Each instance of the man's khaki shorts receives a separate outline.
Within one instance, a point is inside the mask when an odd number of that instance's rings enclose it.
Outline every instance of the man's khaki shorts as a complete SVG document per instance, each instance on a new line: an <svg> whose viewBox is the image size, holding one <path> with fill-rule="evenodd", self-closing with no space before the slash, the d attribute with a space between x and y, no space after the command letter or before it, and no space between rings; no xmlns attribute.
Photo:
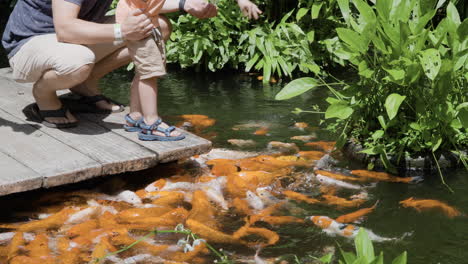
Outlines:
<svg viewBox="0 0 468 264"><path fill-rule="evenodd" d="M147 79L155 77L159 77L166 74L166 62L164 41L163 40L160 29L154 28L152 36L148 37L145 39L137 41L126 41L127 46L130 55L135 65L136 72L140 77L140 79Z"/></svg>
<svg viewBox="0 0 468 264"><path fill-rule="evenodd" d="M124 47L124 44L116 45L112 43L89 45L83 45L58 42L56 34L47 34L33 37L26 43L19 50L10 60L10 65L13 70L13 76L16 81L21 82L36 82L42 77L43 73L49 70L53 70L59 75L65 75L73 72L85 65L97 63L102 59L119 49Z"/></svg>

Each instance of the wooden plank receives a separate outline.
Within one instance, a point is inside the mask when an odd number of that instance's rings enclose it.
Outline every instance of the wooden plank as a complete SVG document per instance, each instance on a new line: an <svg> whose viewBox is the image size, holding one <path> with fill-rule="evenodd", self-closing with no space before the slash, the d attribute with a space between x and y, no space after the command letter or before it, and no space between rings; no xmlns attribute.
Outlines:
<svg viewBox="0 0 468 264"><path fill-rule="evenodd" d="M158 153L161 164L162 163L168 162L190 157L194 155L206 153L211 149L212 145L211 141L204 139L186 131L178 129L178 130L186 135L186 139L179 141L166 142L160 141L142 141L138 139L138 133L130 133L125 131L122 126L124 122L125 113L129 113L127 108L125 112L105 116L94 114L79 114L80 119L87 119L97 123L130 140Z"/></svg>
<svg viewBox="0 0 468 264"><path fill-rule="evenodd" d="M22 192L40 188L42 187L43 177L31 169L22 164L4 153L0 152L0 167L2 171L0 175L0 195L5 195L13 193ZM3 129L2 136L12 136L11 132L7 135L3 133L8 132ZM0 123L2 123L1 118Z"/></svg>
<svg viewBox="0 0 468 264"><path fill-rule="evenodd" d="M18 161L34 171L43 178L42 186L47 187L76 182L81 179L94 177L101 174L101 165L97 162L51 137L34 127L9 114L0 109L0 152L1 152ZM4 86L0 90L4 90Z"/></svg>
<svg viewBox="0 0 468 264"><path fill-rule="evenodd" d="M155 166L158 162L158 158L157 153L151 151L140 145L130 141L120 135L113 133L107 129L85 119L80 121L79 127L62 130L41 126L40 130L61 142L77 150L83 154L98 162L102 165L102 175L121 173L140 170ZM11 114L27 122L26 118L22 112L23 107L34 101L30 92L19 93L7 88L7 91L0 91L0 107ZM11 87L17 86L14 81L0 78L0 81Z"/></svg>

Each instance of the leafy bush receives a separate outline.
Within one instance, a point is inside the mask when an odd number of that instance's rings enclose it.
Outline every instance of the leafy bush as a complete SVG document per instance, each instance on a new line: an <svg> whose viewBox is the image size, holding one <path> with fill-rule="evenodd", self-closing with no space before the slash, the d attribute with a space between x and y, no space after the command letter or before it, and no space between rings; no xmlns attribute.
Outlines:
<svg viewBox="0 0 468 264"><path fill-rule="evenodd" d="M337 50L337 55L355 69L359 76L357 81L349 83L342 83L343 89L339 92L328 85L334 96L326 99L330 105L325 113L325 118L336 120L328 128L339 133L338 147L342 146L349 137L356 139L367 148L362 152L372 155L379 155L388 169L393 169L387 158L387 154L396 155L398 159L409 154L422 154L433 153L440 149L457 151L468 147L468 104L467 100L468 90L468 19L462 22L455 6L450 1L446 8L446 17L436 26L431 21L445 1L438 1L438 6L431 6L432 1L418 0L378 0L372 7L362 0L353 0L354 7L349 5L349 0L338 0L339 6L347 26L336 29L342 49ZM292 82L277 95L277 99L286 99L324 83L310 78L297 82Z"/></svg>

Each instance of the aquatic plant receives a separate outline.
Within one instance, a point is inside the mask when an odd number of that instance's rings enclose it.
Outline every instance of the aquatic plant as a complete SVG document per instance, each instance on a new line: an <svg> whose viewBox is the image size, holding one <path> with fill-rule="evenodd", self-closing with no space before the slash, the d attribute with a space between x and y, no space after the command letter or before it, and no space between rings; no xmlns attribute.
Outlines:
<svg viewBox="0 0 468 264"><path fill-rule="evenodd" d="M377 256L375 255L373 246L372 242L369 237L369 236L365 230L361 228L359 232L354 241L355 246L356 254L352 252L346 252L339 248L343 259L339 260L339 264L368 264L379 263L383 264L384 262L383 251ZM407 255L406 251L400 255L393 260L391 264L407 264ZM327 264L332 262L333 258L333 252L318 259L320 262Z"/></svg>
<svg viewBox="0 0 468 264"><path fill-rule="evenodd" d="M429 155L436 161L440 151L453 151L465 158L461 151L468 147L468 59L468 20L461 21L460 16L454 4L450 2L445 6L446 16L437 25L432 19L444 5L446 1L438 1L437 6L433 1L411 0L407 1L377 0L373 6L362 0L352 0L353 6L346 0L339 0L338 3L347 27L336 28L342 48L338 50L336 55L343 59L359 75L354 81L329 83L320 78L303 78L292 81L275 97L279 100L285 100L321 86L326 86L333 94L325 100L330 104L324 114L325 119L334 120L328 125L328 129L338 134L337 148L341 148L351 138L366 147L362 152L371 155L379 156L388 170L395 171L388 158L391 154L398 161L407 156L422 155ZM295 112L303 112L299 108Z"/></svg>
<svg viewBox="0 0 468 264"><path fill-rule="evenodd" d="M213 254L214 253L219 259L215 263L226 264L231 264L233 263L223 251L217 250L212 246L192 232L191 230L186 228L181 224L178 224L174 230L159 230L156 228L145 235L131 244L124 247L116 251L108 253L104 256L99 258L96 258L91 261L92 264L99 264L104 262L108 257L116 255L129 250L146 239L152 236L159 234L169 233L182 234L188 236L184 239L179 240L178 245L183 246L184 248L184 254L188 251L193 251L195 246L203 242Z"/></svg>

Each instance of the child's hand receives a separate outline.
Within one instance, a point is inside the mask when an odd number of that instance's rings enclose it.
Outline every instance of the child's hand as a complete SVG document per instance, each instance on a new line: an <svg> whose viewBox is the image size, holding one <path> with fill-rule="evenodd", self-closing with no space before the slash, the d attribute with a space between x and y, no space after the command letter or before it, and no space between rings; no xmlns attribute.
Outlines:
<svg viewBox="0 0 468 264"><path fill-rule="evenodd" d="M237 0L237 2L244 16L246 16L250 19L254 18L256 20L258 19L260 14L262 14L262 11L253 3L248 0Z"/></svg>
<svg viewBox="0 0 468 264"><path fill-rule="evenodd" d="M215 17L217 14L217 9L216 5L210 3L205 0L186 0L185 7L185 11L190 14L200 19L207 18Z"/></svg>

